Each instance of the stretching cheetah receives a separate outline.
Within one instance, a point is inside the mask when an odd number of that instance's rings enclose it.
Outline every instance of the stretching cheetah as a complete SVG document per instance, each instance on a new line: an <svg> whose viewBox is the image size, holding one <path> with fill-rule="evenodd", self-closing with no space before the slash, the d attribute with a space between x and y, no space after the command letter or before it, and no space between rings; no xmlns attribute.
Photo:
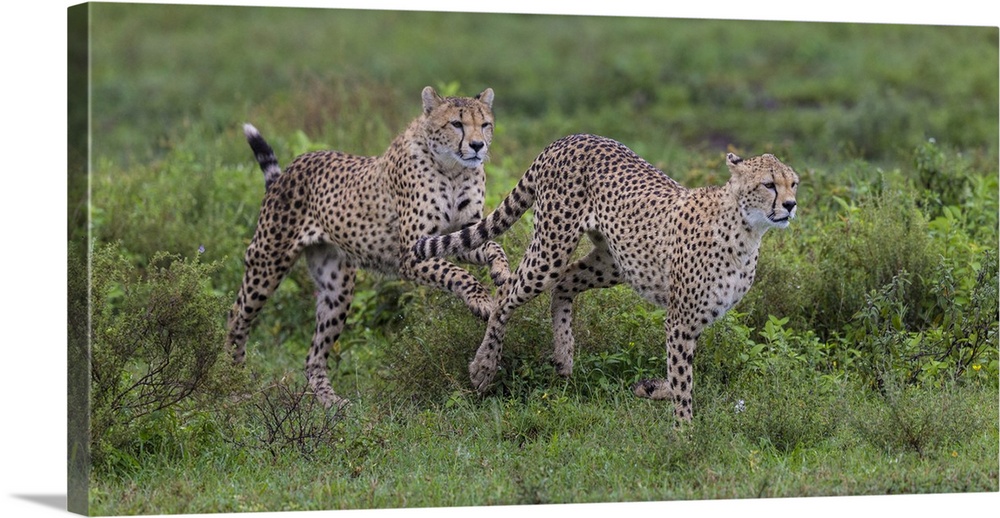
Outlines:
<svg viewBox="0 0 1000 518"><path fill-rule="evenodd" d="M638 396L673 400L675 416L683 422L692 419L692 370L696 341L703 329L742 299L753 281L762 236L769 228L785 228L795 215L798 175L769 153L745 160L731 153L726 156L731 178L721 187L686 189L615 140L591 135L573 135L556 141L544 149L502 204L480 223L448 235L419 239L413 250L416 259L451 255L476 248L508 229L529 207L536 207L533 237L512 279L499 290L497 310L490 316L486 334L469 368L474 387L484 391L497 370L506 324L513 311L546 289L553 289L551 306L554 334L554 363L560 375L570 376L573 364L572 305L575 296L586 290L627 283L648 300L666 309L667 378L642 381L632 388ZM570 256L585 232L595 246L587 256L569 265Z"/></svg>
<svg viewBox="0 0 1000 518"><path fill-rule="evenodd" d="M356 269L364 268L448 290L460 297L477 317L488 319L495 306L488 290L468 272L439 258L413 260L410 248L419 237L458 230L482 219L484 195L484 164L493 133L493 89L487 89L474 98L440 96L428 86L422 91L423 111L380 157L364 157L324 150L300 155L282 173L272 149L253 126L247 125L244 132L265 176L266 191L254 236L245 254L245 274L235 302L229 313L227 342L237 363L243 363L249 329L259 311L303 252L316 287L316 328L306 361L306 376L317 397L328 408L348 403L334 392L327 376L327 359L344 326L353 295ZM489 266L493 281L501 285L509 274L506 256L498 244L488 241L458 255L460 261Z"/></svg>

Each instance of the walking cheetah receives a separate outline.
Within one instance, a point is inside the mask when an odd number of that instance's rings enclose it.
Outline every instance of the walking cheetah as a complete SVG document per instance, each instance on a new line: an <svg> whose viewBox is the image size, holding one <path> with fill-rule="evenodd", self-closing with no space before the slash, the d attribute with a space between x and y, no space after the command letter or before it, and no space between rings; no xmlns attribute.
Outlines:
<svg viewBox="0 0 1000 518"><path fill-rule="evenodd" d="M575 296L586 290L627 283L648 300L666 309L667 378L641 381L632 388L638 396L673 400L675 416L683 422L692 419L692 370L696 341L703 329L742 299L753 281L762 236L769 228L785 228L795 215L798 175L769 153L745 160L731 153L726 158L731 177L724 186L687 189L616 141L594 135L574 135L557 140L541 152L514 189L494 212L477 224L448 235L419 239L413 250L415 258L446 256L475 248L507 230L529 207L536 207L532 239L512 279L499 290L497 308L489 319L486 334L469 368L473 385L482 392L496 373L506 326L513 311L543 291L552 288L551 310L554 333L554 363L560 375L570 376L573 364L572 305ZM595 246L587 256L569 265L570 256L585 232Z"/></svg>
<svg viewBox="0 0 1000 518"><path fill-rule="evenodd" d="M318 151L297 156L283 173L273 151L253 126L247 124L243 130L265 176L266 191L254 236L245 253L245 273L236 300L229 313L227 342L236 363L243 363L249 329L259 311L303 252L316 287L316 328L306 361L305 374L314 393L327 408L348 403L334 392L327 376L327 359L344 326L353 295L356 269L364 268L450 291L460 297L477 317L488 319L495 305L489 291L468 272L440 258L414 260L409 248L422 236L451 232L475 223L482 219L485 175L483 166L493 134L492 89L487 89L475 97L441 97L429 86L422 91L423 111L380 157L361 157L334 151ZM489 265L493 282L501 285L509 275L507 258L498 244L488 241L458 255L459 260L479 265Z"/></svg>

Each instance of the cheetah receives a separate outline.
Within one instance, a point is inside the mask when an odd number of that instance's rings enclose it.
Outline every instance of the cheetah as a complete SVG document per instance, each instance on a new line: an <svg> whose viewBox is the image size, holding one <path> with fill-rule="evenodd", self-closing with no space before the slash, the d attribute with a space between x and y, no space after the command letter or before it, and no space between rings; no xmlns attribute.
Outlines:
<svg viewBox="0 0 1000 518"><path fill-rule="evenodd" d="M488 320L495 303L488 289L467 271L440 258L413 260L410 249L419 237L457 230L482 220L485 188L484 166L493 134L493 90L488 88L475 97L442 97L429 86L421 91L423 111L378 157L357 156L335 151L318 151L297 156L283 172L270 146L253 125L244 125L245 136L265 176L265 193L256 229L244 256L245 274L228 317L226 342L237 365L243 363L249 330L257 314L299 257L304 254L316 291L316 327L306 360L305 373L312 391L326 408L345 406L349 401L333 392L327 372L329 352L344 328L355 287L356 271L360 268L447 290L458 296L479 319ZM459 260L477 265L489 265L492 281L501 285L509 275L507 258L499 245L491 241L456 255Z"/></svg>
<svg viewBox="0 0 1000 518"><path fill-rule="evenodd" d="M497 307L489 319L485 337L469 367L472 384L483 393L497 370L507 323L513 311L545 290L552 289L551 310L554 339L553 361L559 375L570 376L573 367L572 302L583 291L626 283L650 302L666 309L667 377L641 381L631 388L638 397L673 400L675 417L681 422L692 419L692 369L696 342L703 329L729 310L744 296L753 282L761 238L769 228L786 228L796 212L797 173L770 154L744 159L730 152L725 158L731 175L725 185L690 189L682 186L619 142L595 135L571 135L549 145L538 156L513 190L491 214L475 225L447 235L421 238L412 250L417 258L452 255L477 247L505 231L533 205L535 210L533 237L516 271L497 294ZM570 256L585 233L595 246L586 256L570 264Z"/></svg>

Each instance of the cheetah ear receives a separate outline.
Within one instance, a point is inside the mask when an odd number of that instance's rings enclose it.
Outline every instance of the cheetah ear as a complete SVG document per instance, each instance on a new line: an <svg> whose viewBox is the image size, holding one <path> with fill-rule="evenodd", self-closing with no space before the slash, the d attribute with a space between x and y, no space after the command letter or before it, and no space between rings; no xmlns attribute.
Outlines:
<svg viewBox="0 0 1000 518"><path fill-rule="evenodd" d="M431 86L426 86L422 91L422 95L423 109L425 114L428 114L440 105L444 101Z"/></svg>
<svg viewBox="0 0 1000 518"><path fill-rule="evenodd" d="M727 153L727 164L730 170L730 172L734 174L738 173L737 166L743 162L743 159L737 155L733 153Z"/></svg>
<svg viewBox="0 0 1000 518"><path fill-rule="evenodd" d="M476 99L480 100L489 107L492 108L492 105L494 97L494 91L490 88L486 88L485 90L476 96Z"/></svg>

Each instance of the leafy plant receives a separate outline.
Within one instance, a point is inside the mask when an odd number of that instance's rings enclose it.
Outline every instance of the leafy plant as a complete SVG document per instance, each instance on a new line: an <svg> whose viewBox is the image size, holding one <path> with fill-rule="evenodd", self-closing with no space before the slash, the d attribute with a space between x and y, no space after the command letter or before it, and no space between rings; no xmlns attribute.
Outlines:
<svg viewBox="0 0 1000 518"><path fill-rule="evenodd" d="M144 444L143 431L159 427L150 423L171 419L198 400L210 400L225 393L224 387L234 382L222 345L224 332L219 317L225 305L221 297L207 287L206 278L219 265L203 264L196 259L184 260L165 254L156 254L144 274L140 274L114 244L94 248L92 259L92 309L90 368L91 441L96 460L111 449L124 448L120 456L134 455L127 445Z"/></svg>
<svg viewBox="0 0 1000 518"><path fill-rule="evenodd" d="M93 297L87 300L87 249L70 251L72 335L87 334L87 303L94 312L93 349L83 340L71 340L71 362L96 360L98 381L85 369L71 370L73 387L92 382L95 463L90 494L97 514L459 505L499 503L995 490L997 478L997 259L998 221L996 29L984 28L653 19L101 4L93 12L91 198L70 215L94 236ZM419 89L428 83L449 94L495 88L498 125L487 170L486 210L496 206L545 144L572 132L594 132L618 139L686 186L725 183L724 152L775 153L800 173L799 215L788 230L764 237L755 284L739 306L704 332L696 352L695 417L690 426L673 427L670 402L639 400L627 392L632 380L663 375L663 314L626 287L583 293L575 306L576 362L573 377L564 381L550 365L552 337L547 295L521 309L511 323L494 391L482 397L469 387L467 367L484 330L456 298L395 280L361 275L347 328L330 360L339 384L352 384L354 406L332 414L316 407L297 372L314 326L312 282L301 264L292 270L256 322L247 368L233 369L224 354L207 366L221 346L226 313L243 271L240 259L252 234L264 187L239 125L251 121L264 132L284 166L299 152L328 148L377 155L419 110ZM160 408L131 387L152 371L181 378L177 383L144 382L174 403ZM529 241L530 215L499 240L515 264ZM166 335L172 339L170 367L156 367ZM427 39L427 27L449 27L448 39ZM88 429L84 414L71 413L75 429ZM490 60L467 60L472 45ZM87 393L71 407L88 409Z"/></svg>
<svg viewBox="0 0 1000 518"><path fill-rule="evenodd" d="M848 421L870 444L891 454L912 451L921 456L930 455L942 448L958 443L982 429L989 412L974 412L960 394L948 389L915 387L890 374L885 379L882 394L876 399L867 398L858 402L848 412Z"/></svg>

